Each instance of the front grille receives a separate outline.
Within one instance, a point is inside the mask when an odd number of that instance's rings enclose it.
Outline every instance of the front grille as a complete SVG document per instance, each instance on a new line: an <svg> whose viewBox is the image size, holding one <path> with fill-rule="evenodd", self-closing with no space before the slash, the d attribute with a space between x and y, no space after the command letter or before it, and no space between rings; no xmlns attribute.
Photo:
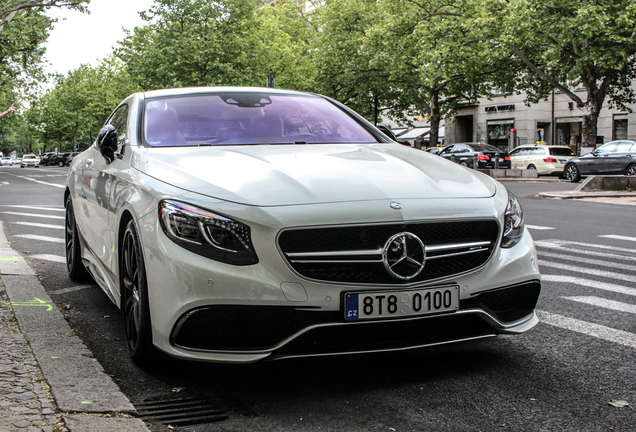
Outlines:
<svg viewBox="0 0 636 432"><path fill-rule="evenodd" d="M395 234L406 232L416 235L425 245L427 258L425 268L415 277L408 280L409 283L425 281L451 276L473 270L487 262L496 246L499 232L499 226L496 220L472 220L465 221L414 223L297 229L292 229L282 232L278 240L280 248L290 266L301 275L310 279L322 281L364 284L400 284L406 281L390 276L382 260L382 251L389 239Z"/></svg>

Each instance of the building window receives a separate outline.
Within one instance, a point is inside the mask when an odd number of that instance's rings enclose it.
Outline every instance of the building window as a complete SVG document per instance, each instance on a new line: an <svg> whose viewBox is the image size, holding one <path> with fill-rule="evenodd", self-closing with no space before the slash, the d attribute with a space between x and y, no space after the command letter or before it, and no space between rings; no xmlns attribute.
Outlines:
<svg viewBox="0 0 636 432"><path fill-rule="evenodd" d="M507 121L502 121L488 122L488 144L494 145L502 150L507 151L509 143L510 133L510 129L514 128L514 123L511 119Z"/></svg>
<svg viewBox="0 0 636 432"><path fill-rule="evenodd" d="M624 116L615 116L614 119L613 136L614 134L613 140L624 140L628 139L628 121L627 117L623 115Z"/></svg>

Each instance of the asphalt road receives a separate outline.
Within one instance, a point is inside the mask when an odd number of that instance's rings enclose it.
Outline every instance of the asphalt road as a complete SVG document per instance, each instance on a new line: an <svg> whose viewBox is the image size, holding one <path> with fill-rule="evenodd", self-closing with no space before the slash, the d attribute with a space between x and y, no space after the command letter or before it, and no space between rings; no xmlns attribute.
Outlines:
<svg viewBox="0 0 636 432"><path fill-rule="evenodd" d="M217 396L229 416L228 420L196 426L195 431L296 431L300 430L387 431L635 431L636 379L636 231L634 227L634 207L584 201L539 199L537 192L574 189L576 185L559 182L504 182L521 200L528 229L536 241L544 283L538 309L542 323L524 335L500 337L403 353L273 362L239 366L185 362L161 357L152 369L141 370L127 358L120 313L95 284L77 285L67 278L64 261L62 188L68 168L33 168L3 167L0 171L0 217L8 238L37 272L41 282L73 328L126 395L137 404L152 396L179 396L193 393ZM629 402L631 407L618 408L609 404L616 400Z"/></svg>

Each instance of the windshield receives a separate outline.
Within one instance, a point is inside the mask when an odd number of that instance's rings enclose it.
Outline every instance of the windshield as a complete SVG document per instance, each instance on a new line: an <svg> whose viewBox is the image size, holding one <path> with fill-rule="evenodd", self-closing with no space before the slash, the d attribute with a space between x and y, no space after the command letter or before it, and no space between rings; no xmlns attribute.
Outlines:
<svg viewBox="0 0 636 432"><path fill-rule="evenodd" d="M361 125L343 111L325 99L317 96L271 94L260 92L230 92L216 94L150 99L146 101L144 124L145 141L151 146L243 145L274 144L355 143L376 143L377 139Z"/></svg>

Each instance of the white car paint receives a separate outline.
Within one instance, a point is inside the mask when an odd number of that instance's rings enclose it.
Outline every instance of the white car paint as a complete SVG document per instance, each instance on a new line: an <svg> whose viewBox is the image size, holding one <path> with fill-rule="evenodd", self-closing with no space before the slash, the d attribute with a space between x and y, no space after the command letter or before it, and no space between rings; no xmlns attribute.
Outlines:
<svg viewBox="0 0 636 432"><path fill-rule="evenodd" d="M175 357L222 362L250 362L263 359L362 352L354 349L308 353L285 352L286 345L319 329L348 329L355 325L366 325L371 336L374 325L343 321L343 292L390 291L457 284L463 306L457 311L443 314L441 318L465 316L482 320L496 333L522 333L537 324L537 318L532 308L507 321L470 300L499 288L521 290L541 282L532 236L522 226L520 239L513 247L501 247L503 218L511 198L502 184L479 172L468 170L434 155L393 143L360 117L354 119L376 136L378 143L202 146L198 147L149 147L139 133L145 100L183 94L205 94L229 89L204 88L160 91L133 95L123 102L129 107L127 127L118 131L122 152L110 161L96 144L73 159L66 187L78 226L81 261L113 302L123 309L121 276L123 219L131 217L138 230L147 281L153 346ZM477 267L440 277L399 282L335 282L307 277L295 269L280 246L281 233L300 228L317 228L400 226L405 232L417 224L463 222L468 221L494 221L499 231L488 259ZM174 338L187 318L214 307L239 308L245 306L288 311L314 311L339 317L331 321L307 325L263 346L232 348L202 348L175 343ZM158 211L161 200L171 200L218 214L248 226L258 264L234 265L212 259L182 247L164 233ZM363 350L368 351L413 348L433 344L425 339L420 343ZM296 93L266 89L257 89L278 94ZM429 315L409 320L440 319ZM255 89L230 89L249 93ZM436 265L432 257L424 264ZM402 208L391 208L397 201ZM459 340L453 338L435 343Z"/></svg>

